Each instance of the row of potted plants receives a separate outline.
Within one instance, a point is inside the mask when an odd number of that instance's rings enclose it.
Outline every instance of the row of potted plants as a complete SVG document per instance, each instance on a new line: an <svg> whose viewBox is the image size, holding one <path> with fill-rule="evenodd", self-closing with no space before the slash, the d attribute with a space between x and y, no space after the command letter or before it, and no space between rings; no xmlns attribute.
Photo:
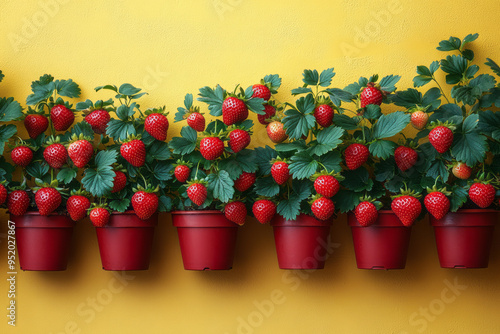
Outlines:
<svg viewBox="0 0 500 334"><path fill-rule="evenodd" d="M238 86L231 92L219 86L200 88L197 99L187 93L173 120L184 123L179 135L167 140L169 121L165 106L145 109L138 103L145 92L129 84L100 86L95 89L112 95L108 100L78 102L74 107L68 100L80 97L80 87L71 80L56 80L47 74L32 83L32 93L27 99L27 111L11 98L0 100L0 121L7 123L0 127L0 149L8 153L19 172L2 156L0 162L0 203L7 207L15 226L21 268L25 270L65 270L73 225L88 216L96 229L103 268L107 270L139 270L148 268L154 231L159 213L172 211L172 222L177 228L185 270L231 269L238 228L251 214L261 223L270 223L273 227L279 264L282 269L322 269L326 258L323 253L333 220L338 214L347 213L352 232L358 269L404 269L412 225L427 213L434 228L441 267L468 268L486 267L497 213L495 200L499 183L500 118L494 110L500 105L500 88L492 74L480 74L468 45L478 37L476 33L461 40L455 37L440 42L438 50L451 53L428 66L418 66L413 88L397 91L398 75L363 77L342 89L331 86L335 74L333 69L303 71L303 86L290 91L297 99L294 104L279 102L275 96L282 83L278 75L268 75L259 83L244 89ZM248 111L256 113L259 126L266 126L267 135L276 145L249 149L254 125ZM29 139L15 137L17 120L23 120ZM490 59L486 63L496 76L500 76L500 67ZM451 89L450 95L440 86L441 71ZM433 86L423 93L415 88ZM84 120L74 123L79 112ZM417 131L407 130L410 123Z"/></svg>

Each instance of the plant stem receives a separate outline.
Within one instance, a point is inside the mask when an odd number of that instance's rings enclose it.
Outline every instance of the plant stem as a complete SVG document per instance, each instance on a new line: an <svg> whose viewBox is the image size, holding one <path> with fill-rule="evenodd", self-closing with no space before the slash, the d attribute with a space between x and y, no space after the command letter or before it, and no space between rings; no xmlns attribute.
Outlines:
<svg viewBox="0 0 500 334"><path fill-rule="evenodd" d="M434 76L432 76L433 81L436 83L438 87L441 92L441 93L445 98L448 103L450 103L449 99L448 99L443 90L441 86L437 80L436 80Z"/></svg>

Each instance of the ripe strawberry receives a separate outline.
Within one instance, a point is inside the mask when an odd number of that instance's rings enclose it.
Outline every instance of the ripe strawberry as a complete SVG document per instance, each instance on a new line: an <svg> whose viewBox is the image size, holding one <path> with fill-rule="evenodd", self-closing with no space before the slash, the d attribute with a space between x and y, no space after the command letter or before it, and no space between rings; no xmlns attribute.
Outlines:
<svg viewBox="0 0 500 334"><path fill-rule="evenodd" d="M51 168L58 169L62 167L66 163L68 156L66 149L62 144L58 143L54 143L46 147L43 153L43 156Z"/></svg>
<svg viewBox="0 0 500 334"><path fill-rule="evenodd" d="M203 115L197 112L192 112L187 118L187 124L196 131L199 132L203 132L205 129L205 119Z"/></svg>
<svg viewBox="0 0 500 334"><path fill-rule="evenodd" d="M30 137L30 138L34 139L47 130L49 124L48 120L45 116L37 114L31 114L27 115L24 121L24 125Z"/></svg>
<svg viewBox="0 0 500 334"><path fill-rule="evenodd" d="M42 188L37 191L35 195L35 202L38 208L40 215L47 216L54 211L60 206L62 200L61 195L55 188L45 187L47 188Z"/></svg>
<svg viewBox="0 0 500 334"><path fill-rule="evenodd" d="M83 168L89 162L92 157L93 153L93 147L91 143L84 139L75 141L68 146L68 154L70 158L73 162L75 166L79 168Z"/></svg>
<svg viewBox="0 0 500 334"><path fill-rule="evenodd" d="M20 216L25 214L30 204L30 200L27 192L23 190L16 190L11 192L8 196L7 205L9 212L13 215Z"/></svg>
<svg viewBox="0 0 500 334"><path fill-rule="evenodd" d="M495 198L495 194L496 192L494 187L491 184L475 183L470 186L469 192L469 196L472 201L481 208L486 208L490 206L493 202Z"/></svg>
<svg viewBox="0 0 500 334"><path fill-rule="evenodd" d="M256 175L255 173L251 173L243 172L234 182L234 188L239 191L243 192L247 190L255 183L256 179Z"/></svg>
<svg viewBox="0 0 500 334"><path fill-rule="evenodd" d="M442 192L438 191L433 191L426 195L424 199L424 204L428 212L438 220L442 219L449 211L450 207L450 202L448 198Z"/></svg>
<svg viewBox="0 0 500 334"><path fill-rule="evenodd" d="M97 109L92 111L92 112L85 116L85 121L90 125L91 125L93 131L97 134L106 134L106 129L110 120L110 117L109 112L103 109Z"/></svg>
<svg viewBox="0 0 500 334"><path fill-rule="evenodd" d="M392 200L391 207L396 215L405 226L411 226L420 214L422 209L421 204L418 199L412 196L408 195L404 195L396 198Z"/></svg>
<svg viewBox="0 0 500 334"><path fill-rule="evenodd" d="M276 110L274 106L270 105L265 105L264 108L265 115L260 115L260 114L257 116L259 123L265 125L269 124L269 122L265 120L268 119L276 115Z"/></svg>
<svg viewBox="0 0 500 334"><path fill-rule="evenodd" d="M93 208L90 212L89 216L92 223L95 227L104 227L109 221L110 215L109 211L103 208L99 207L95 208Z"/></svg>
<svg viewBox="0 0 500 334"><path fill-rule="evenodd" d="M258 200L253 204L252 209L252 211L256 219L262 224L269 223L275 215L276 213L276 204L273 202L269 200L265 199L260 199L262 200Z"/></svg>
<svg viewBox="0 0 500 334"><path fill-rule="evenodd" d="M361 108L363 108L368 105L370 104L381 105L381 104L383 100L383 96L382 92L378 89L369 84L370 85L362 90L360 98L361 102Z"/></svg>
<svg viewBox="0 0 500 334"><path fill-rule="evenodd" d="M174 174L177 180L182 183L186 182L190 175L191 171L191 170L188 166L184 165L177 165L174 170Z"/></svg>
<svg viewBox="0 0 500 334"><path fill-rule="evenodd" d="M146 117L144 124L144 129L154 138L160 141L165 141L167 137L167 133L169 125L168 119L165 115L158 113L152 113Z"/></svg>
<svg viewBox="0 0 500 334"><path fill-rule="evenodd" d="M411 114L411 123L413 127L419 130L423 130L426 126L428 122L429 116L426 112L419 110L417 110Z"/></svg>
<svg viewBox="0 0 500 334"><path fill-rule="evenodd" d="M366 201L362 202L360 202L355 209L355 214L356 218L360 225L365 226L369 226L373 224L377 221L378 216L378 212L376 207L373 203Z"/></svg>
<svg viewBox="0 0 500 334"><path fill-rule="evenodd" d="M329 198L334 196L338 191L340 187L339 181L333 176L331 175L320 175L314 182L314 188L317 193L325 197Z"/></svg>
<svg viewBox="0 0 500 334"><path fill-rule="evenodd" d="M149 219L158 209L159 201L158 196L154 193L143 191L138 191L132 196L131 203L136 214L140 219L145 220Z"/></svg>
<svg viewBox="0 0 500 334"><path fill-rule="evenodd" d="M462 162L458 162L453 166L452 170L452 174L453 172L454 176L460 179L466 180L466 179L470 178L472 172L472 168L471 168L464 163Z"/></svg>
<svg viewBox="0 0 500 334"><path fill-rule="evenodd" d="M239 201L235 201L226 204L224 210L225 217L229 220L239 225L243 225L245 222L247 214L247 210L245 205L243 202Z"/></svg>
<svg viewBox="0 0 500 334"><path fill-rule="evenodd" d="M11 158L13 162L17 165L21 167L25 167L29 165L33 158L33 153L31 149L29 147L25 146L18 146L11 151Z"/></svg>
<svg viewBox="0 0 500 334"><path fill-rule="evenodd" d="M241 100L235 97L227 97L224 101L222 107L222 111L223 121L227 126L246 120L248 117L248 109L245 103Z"/></svg>
<svg viewBox="0 0 500 334"><path fill-rule="evenodd" d="M232 149L234 153L237 153L242 150L248 146L251 140L250 136L248 132L240 129L235 129L230 132L229 137L229 145L231 149Z"/></svg>
<svg viewBox="0 0 500 334"><path fill-rule="evenodd" d="M90 201L87 197L79 195L73 195L68 198L66 205L67 209L70 216L73 221L79 221L86 217L87 211L91 205Z"/></svg>
<svg viewBox="0 0 500 334"><path fill-rule="evenodd" d="M188 196L192 202L199 206L201 206L205 201L207 197L207 189L205 185L200 183L193 183L187 188L187 192Z"/></svg>
<svg viewBox="0 0 500 334"><path fill-rule="evenodd" d="M450 147L453 141L453 134L452 130L447 127L443 126L438 126L429 132L429 140L433 147L441 154L447 151Z"/></svg>
<svg viewBox="0 0 500 334"><path fill-rule="evenodd" d="M267 86L260 84L256 84L252 86L252 89L253 93L252 97L265 99L264 100L267 102L271 97L271 93L270 90Z"/></svg>
<svg viewBox="0 0 500 334"><path fill-rule="evenodd" d="M346 165L350 170L354 170L360 167L368 160L369 155L369 151L366 145L357 143L353 143L348 146L344 152Z"/></svg>
<svg viewBox="0 0 500 334"><path fill-rule="evenodd" d="M205 159L210 160L214 160L221 156L223 154L224 150L224 144L222 140L220 138L216 137L206 137L201 140L200 145L200 152Z"/></svg>
<svg viewBox="0 0 500 334"><path fill-rule="evenodd" d="M50 117L54 126L55 130L60 131L65 131L73 124L75 117L73 112L64 105L59 104L52 107L50 113Z"/></svg>
<svg viewBox="0 0 500 334"><path fill-rule="evenodd" d="M287 139L288 137L285 131L283 123L278 121L274 121L270 123L269 123L266 128L268 136L274 143L280 143Z"/></svg>
<svg viewBox="0 0 500 334"><path fill-rule="evenodd" d="M6 187L2 184L0 184L0 205L3 205L5 202L7 198L8 194Z"/></svg>
<svg viewBox="0 0 500 334"><path fill-rule="evenodd" d="M314 116L316 119L316 121L320 126L324 127L328 127L333 124L334 111L332 107L330 105L326 104L321 104L316 107L314 112Z"/></svg>
<svg viewBox="0 0 500 334"><path fill-rule="evenodd" d="M140 139L134 139L130 141L123 143L120 148L120 153L124 159L132 165L136 167L140 167L144 165L146 157L146 150L145 145Z"/></svg>
<svg viewBox="0 0 500 334"><path fill-rule="evenodd" d="M417 152L413 149L409 147L401 146L400 146L395 150L394 154L395 160L398 167L403 172L409 169L415 165L417 161L418 157L418 156Z"/></svg>
<svg viewBox="0 0 500 334"><path fill-rule="evenodd" d="M314 216L320 220L326 220L330 218L334 213L335 207L333 202L331 199L324 197L319 197L312 203L311 207L312 213L313 211Z"/></svg>
<svg viewBox="0 0 500 334"><path fill-rule="evenodd" d="M119 171L113 171L115 172L115 176L113 180L113 187L111 191L111 193L115 193L119 192L125 188L127 182L126 177L126 176L123 172Z"/></svg>
<svg viewBox="0 0 500 334"><path fill-rule="evenodd" d="M271 173L273 178L277 184L282 185L287 182L290 176L289 171L289 167L288 163L281 161L277 161L275 162L274 162L271 168Z"/></svg>

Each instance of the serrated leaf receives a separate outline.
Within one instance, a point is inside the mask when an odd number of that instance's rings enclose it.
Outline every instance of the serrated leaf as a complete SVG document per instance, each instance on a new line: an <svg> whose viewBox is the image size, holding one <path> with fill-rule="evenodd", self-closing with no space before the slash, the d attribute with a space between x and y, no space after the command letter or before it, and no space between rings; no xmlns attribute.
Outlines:
<svg viewBox="0 0 500 334"><path fill-rule="evenodd" d="M360 201L360 194L350 190L344 189L340 189L337 193L333 198L336 208L340 210L341 213L346 213L354 210Z"/></svg>
<svg viewBox="0 0 500 334"><path fill-rule="evenodd" d="M261 178L258 178L255 183L255 191L257 195L262 196L271 197L275 196L279 193L280 187L274 180L272 177L265 177Z"/></svg>
<svg viewBox="0 0 500 334"><path fill-rule="evenodd" d="M248 100L247 99L246 104L249 110L257 114L261 115L265 115L265 111L264 113L265 108L264 103L265 103L264 99L260 98L252 98Z"/></svg>
<svg viewBox="0 0 500 334"><path fill-rule="evenodd" d="M0 101L0 122L7 122L20 118L22 115L22 108L20 104L16 101L15 101L13 97L8 97L10 98L1 98Z"/></svg>
<svg viewBox="0 0 500 334"><path fill-rule="evenodd" d="M302 151L296 154L291 158L291 162L289 168L292 175L294 179L301 179L308 178L313 175L316 171L318 166L318 162L307 152Z"/></svg>
<svg viewBox="0 0 500 334"><path fill-rule="evenodd" d="M295 95L304 94L312 93L312 92L311 88L305 87L301 87L293 89L292 88L291 94L295 96Z"/></svg>
<svg viewBox="0 0 500 334"><path fill-rule="evenodd" d="M216 86L215 90L207 86L199 89L199 96L200 96L197 100L208 104L209 106L210 114L214 116L222 116L222 106L224 99L224 91L220 85Z"/></svg>
<svg viewBox="0 0 500 334"><path fill-rule="evenodd" d="M474 34L469 34L463 39L462 44L461 46L463 47L464 45L473 41L477 39L479 35L480 34L476 33Z"/></svg>
<svg viewBox="0 0 500 334"><path fill-rule="evenodd" d="M33 94L28 95L26 103L29 105L34 105L41 101L46 99L50 97L55 89L55 85L53 81L55 79L50 75L46 74L41 76L39 80L32 82L31 87Z"/></svg>
<svg viewBox="0 0 500 334"><path fill-rule="evenodd" d="M300 211L300 202L301 202L298 196L294 194L293 194L287 199L281 200L277 207L277 213L287 220L294 220L299 215Z"/></svg>
<svg viewBox="0 0 500 334"><path fill-rule="evenodd" d="M229 176L232 180L236 180L241 174L243 171L238 162L234 159L225 159L221 161L218 163L219 170L223 170L227 171Z"/></svg>
<svg viewBox="0 0 500 334"><path fill-rule="evenodd" d="M245 149L234 155L234 158L238 163L240 167L243 171L248 173L252 173L256 172L258 168L257 161L257 155L255 151L249 149Z"/></svg>
<svg viewBox="0 0 500 334"><path fill-rule="evenodd" d="M172 175L171 171L172 171L174 167L171 163L163 162L162 162L155 165L152 173L155 178L161 181L167 181L171 179L172 179Z"/></svg>
<svg viewBox="0 0 500 334"><path fill-rule="evenodd" d="M168 144L165 142L158 141L154 141L148 149L148 161L151 162L155 160L157 160L161 161L169 159L171 155L170 152Z"/></svg>
<svg viewBox="0 0 500 334"><path fill-rule="evenodd" d="M70 79L66 80L57 80L53 83L55 83L55 88L57 92L60 96L70 97L71 98L75 98L80 96L81 91L78 85Z"/></svg>
<svg viewBox="0 0 500 334"><path fill-rule="evenodd" d="M62 168L57 174L57 180L61 183L68 184L73 181L73 180L77 175L78 168ZM48 170L48 165L47 167L47 172Z"/></svg>
<svg viewBox="0 0 500 334"><path fill-rule="evenodd" d="M357 129L358 125L358 121L343 114L335 114L334 116L333 123L337 126L343 128L343 129L348 131Z"/></svg>
<svg viewBox="0 0 500 334"><path fill-rule="evenodd" d="M304 114L294 109L290 109L285 112L286 117L283 120L284 125L286 133L291 139L299 139L303 136L308 136L309 130L314 127L316 120L314 116L310 114Z"/></svg>
<svg viewBox="0 0 500 334"><path fill-rule="evenodd" d="M221 202L226 203L233 197L234 193L234 189L233 187L234 183L231 179L226 171L222 170L217 173L208 174L207 179L209 185L208 189L213 192L213 197L220 200Z"/></svg>
<svg viewBox="0 0 500 334"><path fill-rule="evenodd" d="M437 47L437 50L442 51L446 51L459 50L461 45L461 42L459 38L455 37L451 37L447 40L444 40L440 42L439 43L439 47Z"/></svg>
<svg viewBox="0 0 500 334"><path fill-rule="evenodd" d="M450 197L449 196L450 202L450 211L455 212L464 204L467 202L468 194L466 190L464 188L457 185L452 186L451 194L452 193Z"/></svg>
<svg viewBox="0 0 500 334"><path fill-rule="evenodd" d="M131 121L124 121L117 119L111 119L108 123L106 130L106 134L112 138L116 141L121 140L121 141L126 140L128 136L132 135L136 135L136 129Z"/></svg>
<svg viewBox="0 0 500 334"><path fill-rule="evenodd" d="M164 195L163 195L159 197L159 202L158 211L161 212L168 212L172 210L173 205L172 200L171 198Z"/></svg>
<svg viewBox="0 0 500 334"><path fill-rule="evenodd" d="M26 168L26 172L31 176L34 178L42 179L45 175L47 175L49 171L49 167L47 163L45 162L41 162L43 163L33 163L27 166Z"/></svg>
<svg viewBox="0 0 500 334"><path fill-rule="evenodd" d="M282 81L278 74L274 74L270 75L266 75L263 80L264 80L264 83L269 83L271 86L271 92L274 94L276 91L281 85L281 81Z"/></svg>
<svg viewBox="0 0 500 334"><path fill-rule="evenodd" d="M336 148L340 144L342 143L341 137L343 136L345 131L341 127L331 126L320 131L318 135L316 140L317 142L309 151L310 154L314 154L320 156Z"/></svg>
<svg viewBox="0 0 500 334"><path fill-rule="evenodd" d="M319 75L317 71L318 70L309 70L305 69L303 73L303 81L306 85L310 85L314 86L318 84L319 79Z"/></svg>
<svg viewBox="0 0 500 334"><path fill-rule="evenodd" d="M343 90L348 92L352 94L352 95L356 95L360 93L361 91L361 86L359 83L355 82L355 83L350 84L343 89Z"/></svg>
<svg viewBox="0 0 500 334"><path fill-rule="evenodd" d="M467 59L460 55L450 55L441 61L441 69L445 72L449 74L445 76L447 84L452 84L452 85L456 84L461 81L466 72L468 63Z"/></svg>
<svg viewBox="0 0 500 334"><path fill-rule="evenodd" d="M397 75L389 75L387 76L386 76L380 81L380 85L382 90L390 92L394 92L396 89L396 84L401 78L401 76Z"/></svg>
<svg viewBox="0 0 500 334"><path fill-rule="evenodd" d="M380 182L384 182L391 179L395 176L396 170L396 164L393 155L389 158L381 161L375 165L375 177L376 181Z"/></svg>
<svg viewBox="0 0 500 334"><path fill-rule="evenodd" d="M487 62L485 62L485 65L489 66L492 70L497 76L500 76L500 66L498 66L496 62L489 58L485 58L487 59Z"/></svg>
<svg viewBox="0 0 500 334"><path fill-rule="evenodd" d="M481 132L482 133L493 138L498 141L500 141L500 113L496 113L490 110L489 110L479 112L479 118L478 125Z"/></svg>
<svg viewBox="0 0 500 334"><path fill-rule="evenodd" d="M421 87L432 81L432 78L427 76L419 75L418 75L413 78L413 83L414 87Z"/></svg>
<svg viewBox="0 0 500 334"><path fill-rule="evenodd" d="M391 141L385 140L376 140L376 141L372 143L369 145L369 149L370 153L374 156L382 159L386 159L392 155L394 155L394 151L397 145L397 144Z"/></svg>
<svg viewBox="0 0 500 334"><path fill-rule="evenodd" d="M427 66L421 65L419 66L417 66L417 73L420 75L430 77L433 75Z"/></svg>
<svg viewBox="0 0 500 334"><path fill-rule="evenodd" d="M0 155L3 154L5 145L13 135L17 133L17 129L15 125L13 124L7 124L9 125L4 125L0 126Z"/></svg>
<svg viewBox="0 0 500 334"><path fill-rule="evenodd" d="M277 156L277 152L273 149L270 147L266 145L265 147L257 147L255 148L256 156L255 155L257 166L258 164L258 170L260 175L267 175L271 173L271 160L275 159Z"/></svg>
<svg viewBox="0 0 500 334"><path fill-rule="evenodd" d="M71 130L70 135L72 136L73 134L77 136L78 138L81 134L82 135L86 137L92 138L94 137L94 133L90 124L85 121L81 121L81 122L74 124L73 128Z"/></svg>
<svg viewBox="0 0 500 334"><path fill-rule="evenodd" d="M421 105L425 107L431 106L431 110L433 110L440 106L441 101L439 99L441 96L441 92L438 87L434 87L430 89L424 94Z"/></svg>
<svg viewBox="0 0 500 334"><path fill-rule="evenodd" d="M363 115L363 117L367 119L376 120L382 115L381 108L380 106L374 104L370 104L366 106L366 109Z"/></svg>
<svg viewBox="0 0 500 334"><path fill-rule="evenodd" d="M326 91L329 95L332 101L336 106L340 106L341 105L341 101L348 102L349 102L356 98L350 92L337 88L329 88L331 89L326 89Z"/></svg>
<svg viewBox="0 0 500 334"><path fill-rule="evenodd" d="M105 85L103 86L99 86L95 88L95 91L98 92L98 91L103 89L107 90L111 90L115 92L118 92L118 88L114 85Z"/></svg>
<svg viewBox="0 0 500 334"><path fill-rule="evenodd" d="M103 196L109 193L113 187L113 182L115 174L110 167L105 167L97 170L91 169L85 170L85 175L81 180L83 187L93 195L99 197Z"/></svg>
<svg viewBox="0 0 500 334"><path fill-rule="evenodd" d="M279 152L302 151L301 150L307 149L307 145L304 140L300 139L302 140L298 140L288 143L280 143L275 145L275 150Z"/></svg>
<svg viewBox="0 0 500 334"><path fill-rule="evenodd" d="M117 108L116 113L120 120L125 121L130 117L134 115L135 113L135 108L137 104L134 102L129 106L125 105L121 105Z"/></svg>
<svg viewBox="0 0 500 334"><path fill-rule="evenodd" d="M113 164L116 163L117 159L118 152L113 150L109 150L105 151L102 151L98 152L95 159L95 163L97 167L98 170L104 168L109 167Z"/></svg>
<svg viewBox="0 0 500 334"><path fill-rule="evenodd" d="M320 75L318 85L324 87L328 87L331 83L332 78L335 76L335 73L333 72L334 68L329 68L327 69L322 71Z"/></svg>
<svg viewBox="0 0 500 334"><path fill-rule="evenodd" d="M431 165L426 174L426 176L427 176L435 180L437 177L441 177L442 182L447 182L449 176L449 172L446 166L442 160L434 160L431 164Z"/></svg>
<svg viewBox="0 0 500 334"><path fill-rule="evenodd" d="M411 88L404 91L395 92L397 93L392 97L392 101L395 105L404 107L409 108L415 107L417 105L421 105L422 103L422 95L418 90Z"/></svg>
<svg viewBox="0 0 500 334"><path fill-rule="evenodd" d="M184 101L184 105L187 110L190 110L193 104L193 95L188 93L188 94L185 95Z"/></svg>
<svg viewBox="0 0 500 334"><path fill-rule="evenodd" d="M439 107L439 109L430 116L429 121L432 122L439 121L444 122L448 121L458 125L463 121L462 110L458 105L454 104L444 104Z"/></svg>
<svg viewBox="0 0 500 334"><path fill-rule="evenodd" d="M462 130L464 133L468 133L472 131L478 126L479 117L477 114L473 114L465 118L465 119L462 125Z"/></svg>
<svg viewBox="0 0 500 334"><path fill-rule="evenodd" d="M340 183L345 187L350 190L357 192L366 191L370 191L373 186L373 180L370 179L368 171L363 167L361 167L355 170L348 170L343 172L343 176L346 178Z"/></svg>
<svg viewBox="0 0 500 334"><path fill-rule="evenodd" d="M342 169L340 165L342 159L339 151L331 151L319 157L319 162L325 167L327 172L333 172L331 171L340 172Z"/></svg>
<svg viewBox="0 0 500 334"><path fill-rule="evenodd" d="M410 115L404 113L404 112L399 111L395 112L381 116L378 121L373 127L373 137L376 139L380 139L392 137L402 131L410 121Z"/></svg>
<svg viewBox="0 0 500 334"><path fill-rule="evenodd" d="M475 164L484 160L485 155L487 147L486 138L476 132L464 133L466 134L458 133L455 134L453 144L451 150L452 155L459 161L465 162L469 166L474 166Z"/></svg>
<svg viewBox="0 0 500 334"><path fill-rule="evenodd" d="M124 199L118 199L112 200L109 204L110 208L114 210L115 211L121 212L125 212L128 208L130 205L130 199L126 198L122 198Z"/></svg>
<svg viewBox="0 0 500 334"><path fill-rule="evenodd" d="M142 90L139 88L137 88L130 84L126 83L124 84L123 84L119 87L118 92L119 93L123 95L132 96L137 94Z"/></svg>
<svg viewBox="0 0 500 334"><path fill-rule="evenodd" d="M439 69L440 65L441 64L437 61L434 61L431 63L429 68L431 73L433 74Z"/></svg>

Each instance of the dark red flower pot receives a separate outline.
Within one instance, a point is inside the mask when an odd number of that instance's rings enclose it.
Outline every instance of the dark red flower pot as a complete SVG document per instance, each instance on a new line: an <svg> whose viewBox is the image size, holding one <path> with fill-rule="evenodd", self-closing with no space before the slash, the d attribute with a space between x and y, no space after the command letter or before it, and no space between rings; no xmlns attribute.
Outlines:
<svg viewBox="0 0 500 334"><path fill-rule="evenodd" d="M331 254L328 254L328 246L330 229L333 220L322 221L308 215L301 214L294 220L287 220L277 214L270 223L273 227L277 256L280 269L323 269L327 258Z"/></svg>
<svg viewBox="0 0 500 334"><path fill-rule="evenodd" d="M221 211L211 210L204 211L178 211L172 212L172 217L173 225L177 228L182 257L185 270L228 270L232 268L238 228L238 225L228 220Z"/></svg>
<svg viewBox="0 0 500 334"><path fill-rule="evenodd" d="M66 270L71 245L74 223L69 216L52 214L49 216L42 216L37 212L28 212L24 215L20 216L11 215L11 219L15 225L16 240L20 267L22 270L39 271L59 271Z"/></svg>
<svg viewBox="0 0 500 334"><path fill-rule="evenodd" d="M493 210L475 209L468 209L455 212L449 212L442 220L437 220L430 215L430 222L434 228L438 255L441 267L446 268L487 268L488 264L494 229L494 225L498 220L498 211Z"/></svg>
<svg viewBox="0 0 500 334"><path fill-rule="evenodd" d="M123 213L116 212L111 214L109 223L103 227L96 227L97 236L103 270L125 271L130 270L145 270L149 269L155 227L158 221L158 214L155 214L147 220L142 220L132 211L128 211Z"/></svg>
<svg viewBox="0 0 500 334"><path fill-rule="evenodd" d="M372 225L367 227L361 226L352 212L348 213L348 223L351 228L357 265L358 269L404 269L406 262L411 232L411 227L404 226L392 210L380 210L377 221Z"/></svg>

